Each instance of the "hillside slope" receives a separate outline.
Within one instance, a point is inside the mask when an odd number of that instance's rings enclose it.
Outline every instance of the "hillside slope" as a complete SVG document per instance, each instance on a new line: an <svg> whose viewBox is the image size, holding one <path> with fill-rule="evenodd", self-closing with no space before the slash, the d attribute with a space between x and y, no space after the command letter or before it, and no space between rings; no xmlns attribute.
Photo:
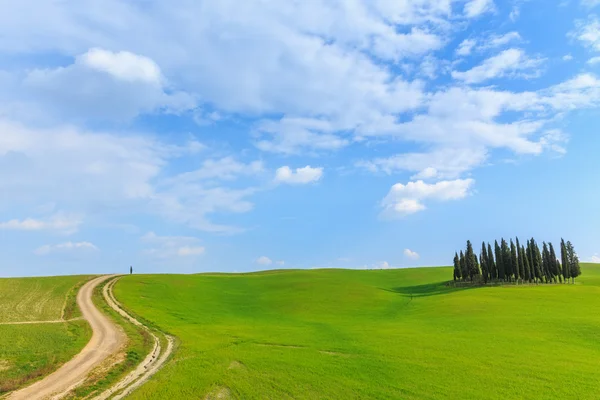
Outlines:
<svg viewBox="0 0 600 400"><path fill-rule="evenodd" d="M178 337L181 343L173 360L149 382L133 395L132 399L184 398L303 399L401 398L408 399L501 399L596 398L600 385L600 266L583 265L583 275L576 285L519 286L449 289L442 284L453 274L449 268L365 271L343 270L273 271L263 273L232 275L223 274L135 276L124 277L116 286L115 295L132 311Z"/></svg>
<svg viewBox="0 0 600 400"><path fill-rule="evenodd" d="M91 338L91 331L86 321L73 319L81 316L75 300L78 289L89 277L85 276L62 276L58 277L12 278L0 278L0 395L24 386L52 372L79 352Z"/></svg>

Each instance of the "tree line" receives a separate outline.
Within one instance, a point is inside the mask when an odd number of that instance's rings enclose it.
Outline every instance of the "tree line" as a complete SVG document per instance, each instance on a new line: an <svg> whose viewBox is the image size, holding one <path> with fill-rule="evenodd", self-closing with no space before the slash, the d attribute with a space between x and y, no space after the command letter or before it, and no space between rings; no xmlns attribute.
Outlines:
<svg viewBox="0 0 600 400"><path fill-rule="evenodd" d="M501 238L500 245L496 239L493 249L490 243L483 242L479 256L475 254L471 241L467 241L466 251L454 254L454 281L466 281L487 283L500 281L522 283L526 282L533 283L568 283L570 278L574 284L575 277L581 276L581 271L578 257L571 242L561 239L560 248L560 262L557 257L553 244L544 242L541 250L533 238L527 241L526 245L522 245L517 237L515 242L510 238L510 243Z"/></svg>

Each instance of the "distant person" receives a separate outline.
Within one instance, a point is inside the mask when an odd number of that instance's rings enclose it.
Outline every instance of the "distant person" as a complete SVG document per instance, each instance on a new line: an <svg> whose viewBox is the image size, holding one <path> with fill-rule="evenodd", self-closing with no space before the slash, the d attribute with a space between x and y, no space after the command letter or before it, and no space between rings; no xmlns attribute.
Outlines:
<svg viewBox="0 0 600 400"><path fill-rule="evenodd" d="M133 270L131 265L130 267L130 275L131 275Z"/></svg>

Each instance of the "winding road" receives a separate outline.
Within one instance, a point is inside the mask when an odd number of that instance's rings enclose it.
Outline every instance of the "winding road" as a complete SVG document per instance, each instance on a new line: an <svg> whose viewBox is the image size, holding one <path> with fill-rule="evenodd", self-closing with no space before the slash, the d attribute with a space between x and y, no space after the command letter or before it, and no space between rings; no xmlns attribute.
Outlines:
<svg viewBox="0 0 600 400"><path fill-rule="evenodd" d="M77 295L77 301L83 316L89 323L93 332L91 339L81 352L53 373L32 385L12 393L7 399L14 400L35 400L59 398L68 391L82 382L93 369L119 350L126 343L126 336L118 326L96 308L92 300L94 288L115 275L109 275L95 278L84 284Z"/></svg>

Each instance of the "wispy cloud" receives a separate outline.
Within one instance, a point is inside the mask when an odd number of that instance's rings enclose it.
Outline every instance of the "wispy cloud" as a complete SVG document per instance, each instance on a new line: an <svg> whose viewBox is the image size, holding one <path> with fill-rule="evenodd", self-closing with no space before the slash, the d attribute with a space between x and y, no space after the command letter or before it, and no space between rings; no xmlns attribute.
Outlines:
<svg viewBox="0 0 600 400"><path fill-rule="evenodd" d="M494 11L495 7L493 0L469 0L464 7L464 13L466 17L471 18L477 17L485 13Z"/></svg>
<svg viewBox="0 0 600 400"><path fill-rule="evenodd" d="M153 232L149 232L141 238L142 242L152 247L147 248L142 252L148 256L156 257L165 259L175 257L193 257L202 255L205 251L205 247L200 245L200 239L195 237L179 236L161 236L157 235Z"/></svg>
<svg viewBox="0 0 600 400"><path fill-rule="evenodd" d="M479 65L467 71L452 71L452 77L470 84L477 84L491 79L507 77L534 77L539 75L539 66L545 61L540 58L529 58L523 50L513 48L505 50L498 54L485 60Z"/></svg>
<svg viewBox="0 0 600 400"><path fill-rule="evenodd" d="M29 218L21 219L14 219L3 222L0 222L0 229L7 230L34 231L53 231L65 234L71 234L76 232L83 221L80 216L58 213L43 219Z"/></svg>
<svg viewBox="0 0 600 400"><path fill-rule="evenodd" d="M587 47L595 51L600 51L600 20L594 15L590 15L587 20L579 20L575 22L576 27L573 31L569 32L568 36L577 40L583 43Z"/></svg>
<svg viewBox="0 0 600 400"><path fill-rule="evenodd" d="M259 256L255 261L255 263L263 266L267 266L272 264L273 262L269 257L265 256Z"/></svg>
<svg viewBox="0 0 600 400"><path fill-rule="evenodd" d="M44 245L38 248L33 253L40 256L56 253L78 253L80 254L99 251L98 247L93 244L89 242L69 242L53 245Z"/></svg>

